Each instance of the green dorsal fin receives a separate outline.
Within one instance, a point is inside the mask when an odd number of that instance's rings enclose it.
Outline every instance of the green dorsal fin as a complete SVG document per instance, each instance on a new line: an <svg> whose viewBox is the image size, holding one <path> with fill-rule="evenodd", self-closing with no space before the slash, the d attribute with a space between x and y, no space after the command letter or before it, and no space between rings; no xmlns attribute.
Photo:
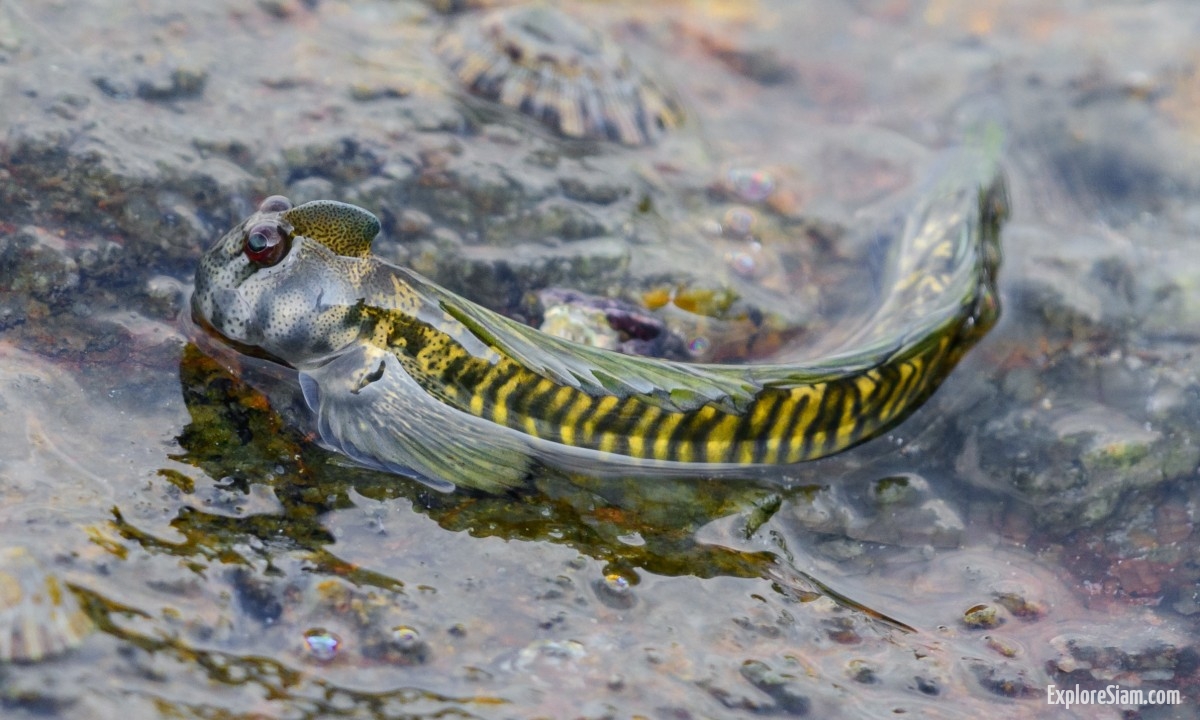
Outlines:
<svg viewBox="0 0 1200 720"><path fill-rule="evenodd" d="M338 201L321 200L305 203L282 213L281 218L292 225L296 234L313 239L340 255L355 257L369 257L371 241L380 232L381 226L377 217L364 209Z"/></svg>

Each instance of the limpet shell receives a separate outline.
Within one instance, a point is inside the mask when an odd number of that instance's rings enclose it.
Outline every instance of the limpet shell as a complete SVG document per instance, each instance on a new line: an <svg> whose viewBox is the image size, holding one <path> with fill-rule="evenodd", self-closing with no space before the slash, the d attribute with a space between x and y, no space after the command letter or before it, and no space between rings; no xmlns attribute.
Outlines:
<svg viewBox="0 0 1200 720"><path fill-rule="evenodd" d="M607 37L561 11L543 6L500 9L466 21L437 41L436 52L470 92L531 116L568 138L608 140L631 146L647 145L681 122L682 114L677 104L646 79L621 49Z"/></svg>
<svg viewBox="0 0 1200 720"><path fill-rule="evenodd" d="M0 661L35 662L64 652L77 646L94 627L82 610L75 597L57 577L49 572L22 546L0 548Z"/></svg>

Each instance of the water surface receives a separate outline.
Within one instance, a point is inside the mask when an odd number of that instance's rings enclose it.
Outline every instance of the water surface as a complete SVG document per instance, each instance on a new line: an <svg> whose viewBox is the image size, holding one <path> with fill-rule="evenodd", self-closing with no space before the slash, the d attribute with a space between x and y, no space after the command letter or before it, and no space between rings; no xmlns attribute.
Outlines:
<svg viewBox="0 0 1200 720"><path fill-rule="evenodd" d="M563 6L615 38L681 100L686 122L653 146L635 149L564 142L528 119L463 96L432 50L435 37L471 16L416 2L223 0L180 11L176 4L3 0L0 12L0 354L0 544L26 546L72 587L99 628L76 651L37 663L0 665L0 703L5 717L724 717L767 713L819 717L1195 717L1198 689L1197 439L1200 188L1200 8L1184 0L1144 2L918 1L572 2ZM190 342L182 316L200 252L269 194L359 202L385 220L378 251L488 305L521 316L529 292L555 286L652 303L666 286L717 321L666 308L667 321L715 359L746 359L788 346L817 351L870 307L890 228L939 150L978 140L982 129L999 135L1015 213L1004 234L1003 319L926 406L892 433L832 459L784 469L753 482L598 480L547 474L517 496L442 495L403 479L354 468L312 444L294 397L258 391L236 359L208 357ZM1179 706L1048 706L1048 685L1182 691ZM744 172L770 178L770 193L745 191Z"/></svg>

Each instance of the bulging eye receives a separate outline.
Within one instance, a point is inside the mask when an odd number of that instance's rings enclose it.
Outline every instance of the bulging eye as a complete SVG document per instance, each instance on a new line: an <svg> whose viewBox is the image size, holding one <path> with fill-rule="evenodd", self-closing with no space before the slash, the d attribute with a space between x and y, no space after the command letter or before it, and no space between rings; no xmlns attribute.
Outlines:
<svg viewBox="0 0 1200 720"><path fill-rule="evenodd" d="M287 251L287 244L278 224L262 223L251 228L244 238L244 252L251 261L258 265L266 267L277 264Z"/></svg>

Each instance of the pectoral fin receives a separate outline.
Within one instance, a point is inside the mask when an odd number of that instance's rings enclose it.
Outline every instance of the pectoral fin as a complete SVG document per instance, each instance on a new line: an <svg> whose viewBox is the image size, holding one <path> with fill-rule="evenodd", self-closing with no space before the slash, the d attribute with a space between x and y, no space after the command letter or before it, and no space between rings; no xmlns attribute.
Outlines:
<svg viewBox="0 0 1200 720"><path fill-rule="evenodd" d="M365 345L353 347L321 366L299 373L305 399L317 416L322 443L366 466L413 477L445 493L460 485L488 492L500 492L524 483L531 459L518 434L458 411L427 394L389 352Z"/></svg>

